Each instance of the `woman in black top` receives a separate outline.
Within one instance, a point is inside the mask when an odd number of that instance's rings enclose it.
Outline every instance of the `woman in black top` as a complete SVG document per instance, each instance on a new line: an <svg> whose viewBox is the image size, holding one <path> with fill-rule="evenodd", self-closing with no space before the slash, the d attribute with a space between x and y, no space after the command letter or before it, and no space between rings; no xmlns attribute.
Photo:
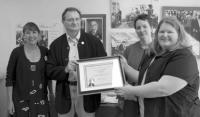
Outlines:
<svg viewBox="0 0 200 117"><path fill-rule="evenodd" d="M37 25L31 22L28 22L23 28L23 37L24 45L21 46L14 49L11 54L8 64L7 69L7 73L6 84L9 98L8 101L8 106L9 114L15 114L16 117L37 117L40 115L44 117L47 117L48 113L47 91L47 81L46 77L45 72L46 65L45 64L47 52L47 49L44 47L36 45L40 38L40 31Z"/></svg>
<svg viewBox="0 0 200 117"><path fill-rule="evenodd" d="M182 25L178 21L177 19L170 17L161 20L155 33L155 37L152 48L152 53L145 57L141 63L139 71L135 70L127 64L125 60L122 59L122 61L125 72L129 79L135 82L138 82L139 86L134 86L128 85L122 88L120 88L116 91L118 95L126 99L132 99L136 96L138 97L140 108L140 116L143 117L200 117L200 102L198 97L199 81L199 73L195 56L193 54L190 49L189 38L186 33Z"/></svg>

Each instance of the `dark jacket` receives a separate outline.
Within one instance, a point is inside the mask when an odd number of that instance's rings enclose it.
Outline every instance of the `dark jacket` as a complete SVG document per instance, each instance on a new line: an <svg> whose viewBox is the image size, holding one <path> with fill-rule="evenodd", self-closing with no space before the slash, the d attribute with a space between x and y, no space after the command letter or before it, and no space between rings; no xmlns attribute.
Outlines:
<svg viewBox="0 0 200 117"><path fill-rule="evenodd" d="M14 48L10 56L9 63L8 61L6 80L6 85L7 87L12 86L13 88L13 100L18 100L16 101L23 100L31 100L30 91L34 89L35 90L37 90L37 94L39 94L40 95L35 95L35 98L39 99L43 98L43 99L47 97L47 88L46 90L47 84L47 80L45 72L45 66L46 60L45 60L47 53L47 48L40 46L39 47L41 54L41 59L37 62L30 62L27 58L24 51L24 46L19 46L19 47ZM30 70L32 65L35 65L37 70L33 71ZM38 86L41 85L41 83L43 87L40 89L38 89ZM34 81L34 86L32 86L32 84Z"/></svg>
<svg viewBox="0 0 200 117"><path fill-rule="evenodd" d="M57 112L61 114L69 112L71 107L71 99L70 95L69 84L67 83L69 74L64 71L65 68L68 63L69 59L68 56L70 47L69 46L67 41L66 34L63 34L55 40L54 40L50 46L49 53L48 52L47 71L47 75L52 79L57 81L56 86L56 96L55 103ZM81 36L78 43L79 59L91 58L96 57L106 56L106 53L102 44L97 38L93 36L82 31ZM84 96L84 108L86 112L93 112L99 107L100 103L100 94L93 94L95 95L90 95Z"/></svg>

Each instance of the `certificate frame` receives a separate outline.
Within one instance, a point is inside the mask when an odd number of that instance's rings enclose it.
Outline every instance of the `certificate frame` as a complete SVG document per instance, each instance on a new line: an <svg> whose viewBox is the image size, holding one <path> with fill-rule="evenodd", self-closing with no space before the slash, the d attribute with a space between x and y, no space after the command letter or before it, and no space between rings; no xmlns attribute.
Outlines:
<svg viewBox="0 0 200 117"><path fill-rule="evenodd" d="M86 95L100 93L105 91L109 91L114 89L115 88L119 87L123 87L125 83L125 79L124 74L120 61L120 57L118 56L115 56L111 57L101 57L85 59L78 60L77 63L78 82L78 94L81 95Z"/></svg>

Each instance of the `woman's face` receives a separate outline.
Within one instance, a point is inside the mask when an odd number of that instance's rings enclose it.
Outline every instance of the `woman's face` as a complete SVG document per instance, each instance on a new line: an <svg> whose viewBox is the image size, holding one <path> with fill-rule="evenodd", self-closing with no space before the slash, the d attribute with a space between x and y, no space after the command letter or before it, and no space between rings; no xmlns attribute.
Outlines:
<svg viewBox="0 0 200 117"><path fill-rule="evenodd" d="M148 21L146 20L140 20L140 19L136 21L136 26L135 24L136 28L135 26L136 30L136 32L141 41L149 42L149 41L151 38L151 34L152 32L151 27Z"/></svg>
<svg viewBox="0 0 200 117"><path fill-rule="evenodd" d="M168 50L174 50L176 47L178 40L178 34L175 28L171 25L167 23L163 23L163 25L162 23L158 32L158 42L163 49Z"/></svg>
<svg viewBox="0 0 200 117"><path fill-rule="evenodd" d="M24 39L25 43L34 45L35 43L36 45L39 39L39 32L37 31L26 30L24 33Z"/></svg>

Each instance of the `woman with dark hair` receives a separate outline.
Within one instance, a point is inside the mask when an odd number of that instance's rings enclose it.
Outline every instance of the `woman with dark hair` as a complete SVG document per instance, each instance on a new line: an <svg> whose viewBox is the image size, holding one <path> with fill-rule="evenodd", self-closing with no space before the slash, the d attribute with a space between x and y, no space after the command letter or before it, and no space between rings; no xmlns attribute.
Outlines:
<svg viewBox="0 0 200 117"><path fill-rule="evenodd" d="M176 18L168 17L161 20L155 33L155 38L151 50L151 54L145 56L140 65L139 70L134 69L127 64L126 60L122 58L122 62L125 73L130 81L137 82L138 86L127 85L124 87L116 89L116 93L121 97L128 99L132 99L136 96L138 97L140 108L140 117L200 117L200 102L198 97L199 81L199 73L197 65L196 59L191 50L191 46L189 42L189 38L183 27Z"/></svg>
<svg viewBox="0 0 200 117"><path fill-rule="evenodd" d="M9 114L13 115L13 114L17 117L39 117L37 116L47 117L48 115L48 111L47 90L47 81L45 73L46 66L46 62L47 48L40 46L39 47L37 43L40 39L40 31L38 27L35 23L31 22L29 22L23 26L23 37L24 45L15 48L11 53L7 68L7 72L6 83L8 94L8 108Z"/></svg>
<svg viewBox="0 0 200 117"><path fill-rule="evenodd" d="M142 14L137 16L134 22L134 27L137 34L139 38L139 41L135 43L128 46L124 52L124 56L127 60L127 62L132 68L137 69L139 68L139 65L141 61L143 55L147 52L152 41L152 28L150 23L150 19L148 15L146 14ZM137 100L125 100L124 102L123 113L124 117L132 117L134 114L135 116L133 117L137 117L138 112L139 114L138 104ZM133 85L135 85L135 83L131 82L127 77L128 82Z"/></svg>

